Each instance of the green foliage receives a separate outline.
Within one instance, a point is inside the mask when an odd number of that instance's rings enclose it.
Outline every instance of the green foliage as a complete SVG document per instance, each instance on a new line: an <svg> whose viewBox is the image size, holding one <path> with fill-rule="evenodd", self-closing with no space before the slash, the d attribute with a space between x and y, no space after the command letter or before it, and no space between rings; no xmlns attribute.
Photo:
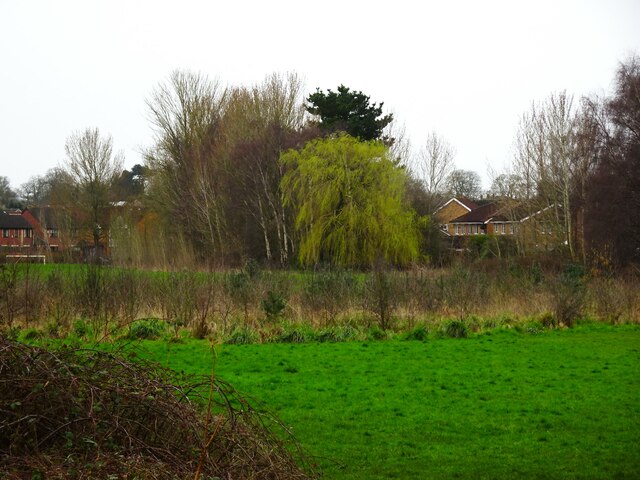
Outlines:
<svg viewBox="0 0 640 480"><path fill-rule="evenodd" d="M48 337L53 338L59 338L61 335L61 325L55 320L51 320L46 323L45 328L46 333Z"/></svg>
<svg viewBox="0 0 640 480"><path fill-rule="evenodd" d="M387 338L387 332L379 326L375 325L370 328L367 332L367 339L372 341L376 341L383 340Z"/></svg>
<svg viewBox="0 0 640 480"><path fill-rule="evenodd" d="M244 327L237 327L232 331L230 335L226 338L224 343L229 344L240 345L251 344L256 342L258 338L256 334L252 329Z"/></svg>
<svg viewBox="0 0 640 480"><path fill-rule="evenodd" d="M8 340L13 341L18 340L21 332L19 327L15 326L2 330L0 330L0 334L4 335Z"/></svg>
<svg viewBox="0 0 640 480"><path fill-rule="evenodd" d="M243 272L247 277L251 279L259 277L261 271L260 264L254 259L250 259L244 264Z"/></svg>
<svg viewBox="0 0 640 480"><path fill-rule="evenodd" d="M156 339L162 336L166 331L167 327L166 323L157 319L148 319L134 322L131 326L128 337L132 339Z"/></svg>
<svg viewBox="0 0 640 480"><path fill-rule="evenodd" d="M478 235L474 236L470 236L466 238L466 244L472 258L479 259L510 257L517 255L517 246L514 238L510 236L496 235Z"/></svg>
<svg viewBox="0 0 640 480"><path fill-rule="evenodd" d="M79 338L86 338L87 336L90 332L90 328L86 321L82 320L83 319L79 319L74 322L73 327L73 333Z"/></svg>
<svg viewBox="0 0 640 480"><path fill-rule="evenodd" d="M332 327L324 329L320 331L316 334L315 339L318 342L341 342L354 340L359 337L359 332L353 327L346 325L347 326Z"/></svg>
<svg viewBox="0 0 640 480"><path fill-rule="evenodd" d="M451 320L444 325L443 330L446 336L453 338L468 338L468 330L467 326L464 321L458 320Z"/></svg>
<svg viewBox="0 0 640 480"><path fill-rule="evenodd" d="M311 141L300 151L291 150L281 155L281 160L288 169L281 183L285 203L296 210L296 227L300 235L299 259L303 265L313 265L323 261L343 266L369 266L381 259L396 264L405 265L418 257L419 242L414 212L404 205L404 193L406 172L390 159L388 149L380 142L361 142L347 135Z"/></svg>
<svg viewBox="0 0 640 480"><path fill-rule="evenodd" d="M268 320L272 320L276 319L281 316L287 304L287 300L282 293L270 290L269 290L266 297L262 301L262 308Z"/></svg>
<svg viewBox="0 0 640 480"><path fill-rule="evenodd" d="M272 342L277 343L305 343L313 340L314 334L313 330L302 325L285 326L285 328L271 339Z"/></svg>
<svg viewBox="0 0 640 480"><path fill-rule="evenodd" d="M543 278L543 273L539 262L534 261L530 268L529 274L530 280L533 285L538 285L542 282Z"/></svg>
<svg viewBox="0 0 640 480"><path fill-rule="evenodd" d="M420 325L407 332L401 336L402 339L408 341L426 341L429 335L429 331L424 325Z"/></svg>
<svg viewBox="0 0 640 480"><path fill-rule="evenodd" d="M236 305L242 308L245 322L248 320L249 314L249 305L253 299L254 289L252 278L249 274L243 271L244 272L235 272L227 275L225 287L228 294Z"/></svg>
<svg viewBox="0 0 640 480"><path fill-rule="evenodd" d="M22 335L22 339L25 341L31 341L39 339L43 337L43 333L41 330L34 328L29 328L24 331Z"/></svg>
<svg viewBox="0 0 640 480"><path fill-rule="evenodd" d="M359 91L353 91L341 84L334 93L330 88L326 94L319 89L308 97L306 108L309 113L320 116L320 127L329 132L341 131L365 141L381 139L383 130L393 119L393 114L382 115L382 102L377 107L375 103L370 103L370 97Z"/></svg>

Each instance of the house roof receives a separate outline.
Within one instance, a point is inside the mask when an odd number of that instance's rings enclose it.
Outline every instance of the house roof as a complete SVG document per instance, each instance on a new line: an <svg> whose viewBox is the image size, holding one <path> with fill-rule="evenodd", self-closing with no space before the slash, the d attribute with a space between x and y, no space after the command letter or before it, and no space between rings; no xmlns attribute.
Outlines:
<svg viewBox="0 0 640 480"><path fill-rule="evenodd" d="M442 209L451 203L455 202L459 204L468 210L471 211L478 208L478 204L465 197L453 197L450 199L435 210L434 214L435 213Z"/></svg>
<svg viewBox="0 0 640 480"><path fill-rule="evenodd" d="M55 229L58 228L57 225L56 217L54 208L49 206L44 207L36 207L28 208L29 211L33 216L41 224L43 228Z"/></svg>
<svg viewBox="0 0 640 480"><path fill-rule="evenodd" d="M493 217L499 209L499 205L495 203L490 203L480 206L465 214L452 220L451 223L484 223Z"/></svg>
<svg viewBox="0 0 640 480"><path fill-rule="evenodd" d="M31 224L18 212L0 211L0 228L5 229L32 229Z"/></svg>
<svg viewBox="0 0 640 480"><path fill-rule="evenodd" d="M454 219L449 223L477 223L500 222L523 222L534 216L536 216L553 206L549 206L539 211L533 213L528 210L521 204L514 204L510 205L505 202L491 202L480 206L474 210Z"/></svg>

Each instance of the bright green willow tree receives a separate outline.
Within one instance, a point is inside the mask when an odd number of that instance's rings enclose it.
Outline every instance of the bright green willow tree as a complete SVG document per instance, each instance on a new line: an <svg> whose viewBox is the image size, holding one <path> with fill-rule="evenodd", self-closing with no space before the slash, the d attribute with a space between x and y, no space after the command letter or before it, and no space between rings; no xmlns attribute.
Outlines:
<svg viewBox="0 0 640 480"><path fill-rule="evenodd" d="M295 209L295 223L300 236L299 257L302 264L311 265L321 262L329 262L343 266L369 266L381 260L399 265L407 264L418 257L419 239L414 212L403 204L406 173L389 158L388 148L378 141L363 142L344 134L308 142L301 151L290 150L280 156L287 169L281 185L285 204Z"/></svg>

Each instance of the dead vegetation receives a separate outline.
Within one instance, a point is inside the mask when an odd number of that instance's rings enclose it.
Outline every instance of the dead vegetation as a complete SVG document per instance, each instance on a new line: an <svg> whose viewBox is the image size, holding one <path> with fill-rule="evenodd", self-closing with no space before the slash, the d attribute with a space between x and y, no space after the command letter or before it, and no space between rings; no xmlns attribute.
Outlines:
<svg viewBox="0 0 640 480"><path fill-rule="evenodd" d="M64 348L54 351L28 346L0 337L0 473L3 478L139 478L297 479L316 478L310 466L292 438L278 421L257 411L231 387L221 380L176 378L175 374L154 364L126 360L117 355L94 350Z"/></svg>

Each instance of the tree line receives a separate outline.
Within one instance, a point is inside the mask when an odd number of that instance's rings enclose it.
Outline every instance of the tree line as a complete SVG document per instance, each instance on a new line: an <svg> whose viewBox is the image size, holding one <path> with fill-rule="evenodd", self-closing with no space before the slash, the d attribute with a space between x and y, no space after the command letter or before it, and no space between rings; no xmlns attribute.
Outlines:
<svg viewBox="0 0 640 480"><path fill-rule="evenodd" d="M72 134L66 141L66 165L30 179L16 195L5 177L0 179L0 200L5 207L53 204L72 229L81 224L96 247L107 238L123 261L177 260L179 252L197 262L236 266L251 258L275 266L333 264L366 268L380 261L398 265L435 258L442 250L432 214L448 196L493 197L522 216L550 208L553 227L563 240L558 250L573 260L587 262L590 255L603 255L619 264L640 261L640 94L640 59L632 57L618 67L612 96L575 98L563 91L533 104L522 116L515 135L513 163L504 171L495 173L490 191L483 193L479 174L455 168L455 148L435 132L429 133L418 155L412 156L403 132L394 127L394 118L366 95L342 85L335 91L319 89L305 97L301 79L295 74L272 74L254 86L228 86L193 72L177 71L154 89L146 102L154 134L153 145L144 152L144 164L123 171L121 154L114 152L112 139L93 128ZM115 202L124 200L137 208L114 210ZM528 254L525 244L517 246L519 254Z"/></svg>

